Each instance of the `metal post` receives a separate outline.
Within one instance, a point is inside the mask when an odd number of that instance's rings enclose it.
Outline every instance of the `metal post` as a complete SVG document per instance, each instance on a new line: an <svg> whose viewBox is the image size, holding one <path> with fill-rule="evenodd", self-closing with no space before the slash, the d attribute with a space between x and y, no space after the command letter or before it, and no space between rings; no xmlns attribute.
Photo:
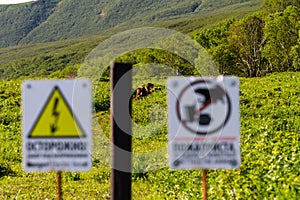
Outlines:
<svg viewBox="0 0 300 200"><path fill-rule="evenodd" d="M131 98L132 80L132 76L131 72L132 66L131 64L113 63L111 65L111 200L131 200L131 148L132 144L131 115Z"/></svg>
<svg viewBox="0 0 300 200"><path fill-rule="evenodd" d="M61 178L61 174L62 172L61 171L57 171L56 176L57 190L57 199L60 200L62 199L62 193Z"/></svg>

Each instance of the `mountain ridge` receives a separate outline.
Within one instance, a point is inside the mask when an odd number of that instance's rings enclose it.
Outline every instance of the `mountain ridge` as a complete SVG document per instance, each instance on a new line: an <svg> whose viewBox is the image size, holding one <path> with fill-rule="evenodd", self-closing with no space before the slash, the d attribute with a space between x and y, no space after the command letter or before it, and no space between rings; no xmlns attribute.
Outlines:
<svg viewBox="0 0 300 200"><path fill-rule="evenodd" d="M0 25L2 28L0 31L0 47L5 47L9 46L43 42L48 42L69 39L107 31L113 29L125 30L129 28L167 23L175 18L180 19L187 19L200 16L206 13L211 13L218 8L249 2L262 2L262 0L189 0L182 1L178 0L164 0L160 1L150 0L87 0L83 1L79 0L39 0L37 1L18 5L0 6Z"/></svg>

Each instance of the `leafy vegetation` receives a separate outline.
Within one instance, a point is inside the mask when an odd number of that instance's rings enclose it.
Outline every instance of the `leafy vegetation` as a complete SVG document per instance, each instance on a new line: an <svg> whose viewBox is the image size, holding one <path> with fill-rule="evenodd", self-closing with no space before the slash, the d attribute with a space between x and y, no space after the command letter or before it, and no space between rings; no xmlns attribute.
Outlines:
<svg viewBox="0 0 300 200"><path fill-rule="evenodd" d="M299 158L300 154L299 134L300 126L300 96L298 88L300 79L300 73L275 73L262 78L240 78L241 86L240 104L241 110L241 136L242 164L240 168L235 170L208 170L208 199L297 199L300 193L300 174L299 170L300 164ZM24 199L54 199L56 194L55 173L25 173L21 166L21 144L20 87L21 81L0 81L0 129L1 151L0 164L0 199L7 199L19 198ZM65 199L71 199L75 197L79 199L108 199L110 195L110 171L109 166L106 162L109 158L105 151L109 152L109 109L108 105L109 82L99 82L94 99L95 104L104 105L95 112L95 119L101 128L94 128L94 138L101 139L96 141L99 146L94 146L93 166L91 172L63 172L63 194ZM132 199L201 199L201 170L179 171L170 170L166 167L167 151L159 158L151 155L149 163L133 159L133 170L137 172L148 169L154 169L156 163L158 170L150 170L132 175ZM162 123L166 118L166 89L162 83L154 83L162 87L162 91L158 91L138 101L133 101L133 120L137 128L141 127L145 132L134 131L133 146L133 153L150 153L165 148L167 144L167 134L166 123ZM161 122L156 124L157 119Z"/></svg>
<svg viewBox="0 0 300 200"><path fill-rule="evenodd" d="M214 27L195 31L193 36L199 43L207 48L218 65L221 73L226 74L234 74L249 77L261 76L271 72L294 71L299 71L299 37L300 29L299 23L300 19L299 4L293 1L286 1L283 5L280 0L274 1L265 1L263 10L238 20L227 20L218 24Z"/></svg>
<svg viewBox="0 0 300 200"><path fill-rule="evenodd" d="M299 60L300 56L299 52L293 55L292 54L294 48L298 48L299 44L300 22L300 7L292 6L288 6L285 10L270 15L266 20L266 25L264 30L265 36L266 44L262 52L263 52L264 57L268 60L270 68L275 71L287 71L300 70L300 64L295 61Z"/></svg>
<svg viewBox="0 0 300 200"><path fill-rule="evenodd" d="M59 76L61 79L64 74L66 78L71 75L66 72L72 68L78 68L79 66L84 60L87 54L101 41L106 37L104 36L95 36L87 38L81 38L74 40L61 41L53 43L46 43L35 45L31 45L19 47L12 47L0 49L0 79L11 80L11 79L24 78L47 77L54 73L53 77L54 76ZM77 73L75 70L75 76Z"/></svg>

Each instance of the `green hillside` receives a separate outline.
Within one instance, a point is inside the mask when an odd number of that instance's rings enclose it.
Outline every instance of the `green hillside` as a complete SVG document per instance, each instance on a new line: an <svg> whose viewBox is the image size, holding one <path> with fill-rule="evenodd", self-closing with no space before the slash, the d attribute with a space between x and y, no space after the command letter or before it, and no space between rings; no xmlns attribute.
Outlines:
<svg viewBox="0 0 300 200"><path fill-rule="evenodd" d="M261 0L255 0L242 3L230 2L235 4L213 10L208 10L213 8L210 6L205 6L208 1L200 5L194 5L194 12L188 11L188 1L177 4L186 9L180 9L173 13L165 14L175 8L175 3L172 8L165 5L163 9L157 9L152 13L152 7L158 3L152 2L152 6L148 5L149 10L138 14L139 8L143 7L145 2L138 4L137 9L129 9L134 6L133 1L125 5L121 3L109 8L113 10L118 8L119 6L124 7L122 12L128 9L128 12L133 10L135 17L127 20L112 29L99 32L95 34L67 40L62 39L91 33L99 31L97 26L88 24L94 22L85 14L86 18L72 13L72 18L68 17L71 9L81 5L86 10L81 13L93 13L89 11L90 6L83 5L83 0L80 4L73 5L74 1L63 1L57 3L55 8L48 10L52 15L33 30L26 34L26 37L21 39L17 42L19 46L6 47L0 49L0 79L32 78L39 76L48 76L55 71L59 72L68 66L72 68L75 65L79 66L90 51L102 41L118 31L139 26L146 26L147 23L155 26L168 28L191 34L192 31L197 30L202 27L210 27L217 22L234 16L240 18L259 9L261 5ZM124 20L124 16L114 15L112 13L100 24L105 25L107 19L107 24L117 23L120 20ZM43 5L40 1L33 4L16 5L11 7L7 6L4 8L15 10L22 10L21 7L32 7L36 9ZM61 41L42 43L20 45L26 41L30 37L35 37L27 41L33 43L38 41L59 40ZM162 17L155 20L145 17L154 13L158 11ZM73 28L69 31L65 31L69 23L75 24L72 20L82 25ZM146 23L136 20L139 17L148 22ZM93 2L84 1L88 5ZM63 34L74 34L71 36L67 36ZM9 41L3 36L3 41ZM179 12L190 12L185 14ZM54 38L53 32L57 35ZM93 6L94 10L98 6ZM224 1L224 4L230 3ZM54 3L49 5L53 7ZM37 34L40 29L41 33Z"/></svg>
<svg viewBox="0 0 300 200"><path fill-rule="evenodd" d="M45 0L41 0L36 2L27 4L15 5L0 5L0 47L12 46L18 44L22 39L27 37L30 32L42 24L52 13L52 11L56 6L59 0L50 0L52 1Z"/></svg>
<svg viewBox="0 0 300 200"><path fill-rule="evenodd" d="M55 71L58 73L68 66L70 68L65 71L77 68L92 49L102 41L114 34L128 29L147 26L164 27L190 34L194 31L204 27L210 27L222 20L233 17L241 18L260 9L262 0L240 1L217 1L209 0L196 3L192 0L186 1L135 1L131 0L123 1L98 1L92 0L82 1L55 0L51 1L39 1L32 3L27 3L18 5L0 6L0 21L1 25L0 34L1 38L0 42L0 46L11 46L4 48L0 48L0 79L32 78L39 76L48 76ZM62 74L68 74L74 72L62 72Z"/></svg>
<svg viewBox="0 0 300 200"><path fill-rule="evenodd" d="M0 79L32 78L41 76L47 77L54 73L61 73L60 77L77 75L75 71L93 48L106 39L117 33L121 33L126 29L148 26L164 27L182 32L190 36L206 49L219 69L220 74L236 75L248 77L263 76L271 72L300 71L299 59L300 55L299 23L300 17L299 2L290 0L283 3L279 0L274 1L265 0L262 6L260 0L253 0L240 3L233 4L219 8L204 6L217 1L206 1L200 4L195 4L193 13L180 14L168 15L165 9L156 9L154 13L158 12L165 13L161 19L153 20L148 23L138 22L137 17L140 16L147 21L147 17L143 18L142 14L147 15L147 11L137 14L132 18L125 20L125 15L119 19L125 21L110 29L103 30L91 36L94 30L84 27L94 21L84 17L77 19L75 13L73 18L63 22L68 17L62 16L51 22L62 8L61 14L66 15L71 7L65 6L74 1L61 1L52 9L48 18L28 34L33 36L33 32L44 26L47 30L42 31L40 36L36 35L30 42L37 42L39 37L46 41L52 38L51 30L61 36L49 40L60 40L53 42L19 45L0 49ZM151 62L164 64L176 69L188 67L180 64L185 62L180 60L169 62L167 53L155 52L133 52L130 59L125 60L136 65ZM66 24L74 20L83 25L65 32ZM25 4L8 7L3 6L8 10L20 8L17 6L38 6L40 2L32 4ZM61 35L74 33L74 39L62 40L70 37ZM78 38L76 31L80 36L85 30L90 34ZM122 12L126 10L127 6L132 7L134 3L123 5L119 2L124 8ZM112 20L109 24L118 21L117 17L106 18ZM4 38L8 35L14 37L14 34L4 34L3 41L9 41ZM109 9L116 9L120 6L114 6ZM144 4L136 6L140 8ZM87 20L81 22L81 18ZM53 26L49 26L53 21ZM95 28L96 26L88 26Z"/></svg>
<svg viewBox="0 0 300 200"><path fill-rule="evenodd" d="M215 16L214 12L224 7L228 7L228 11L218 13L219 17L223 16L245 14L245 12L254 11L260 7L262 0L208 0L204 1L200 0L187 0L183 1L175 0L162 0L158 1L152 0L114 0L110 1L100 0L39 0L35 2L16 5L0 5L0 47L4 47L22 44L63 40L97 33L109 30L113 33L117 31L128 29L139 26L161 25L162 23L166 23L165 27L170 23L174 26L180 26L180 23L186 23L191 20L199 27L205 25L201 21L209 16ZM234 10L233 5L240 5L240 11Z"/></svg>
<svg viewBox="0 0 300 200"><path fill-rule="evenodd" d="M17 46L4 48L0 49L0 79L5 79L7 80L20 78L24 78L45 77L49 75L54 72L59 72L65 68L69 66L80 65L84 60L87 54L105 38L101 36L91 36L89 37L76 39L49 43L44 43L21 46Z"/></svg>

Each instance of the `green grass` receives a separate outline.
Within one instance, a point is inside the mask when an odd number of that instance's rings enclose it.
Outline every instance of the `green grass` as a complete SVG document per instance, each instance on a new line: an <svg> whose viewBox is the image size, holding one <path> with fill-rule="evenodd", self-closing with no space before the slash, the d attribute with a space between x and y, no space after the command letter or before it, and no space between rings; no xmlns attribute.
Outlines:
<svg viewBox="0 0 300 200"><path fill-rule="evenodd" d="M297 199L300 194L300 138L299 134L300 128L300 94L299 89L300 73L277 73L261 78L241 78L241 93L240 97L241 117L241 139L242 161L241 168L234 170L208 170L208 199ZM41 172L28 173L24 172L21 166L21 132L20 87L21 81L0 81L0 189L0 199L56 199L56 172L39 173ZM158 163L159 169L140 174L132 174L132 193L133 199L201 199L202 194L201 187L201 170L170 170L166 165L167 152L162 152L160 157L151 156L149 162L138 162L133 159L133 169L136 170L154 167ZM98 110L94 117L93 133L94 141L93 168L88 172L63 172L62 177L62 187L64 199L109 199L110 195L109 142L109 109ZM149 128L148 136L134 133L133 144L133 152L140 153L150 153L167 146L167 133L166 124L159 124L162 128L150 135L159 126L148 126L152 120L164 115L153 112L139 112L139 110L158 110L150 108L159 108L164 113L166 109L166 88L139 101L133 101L133 120L140 126ZM98 102L107 102L106 95L101 95L102 91L98 91ZM108 87L104 92L108 93Z"/></svg>

